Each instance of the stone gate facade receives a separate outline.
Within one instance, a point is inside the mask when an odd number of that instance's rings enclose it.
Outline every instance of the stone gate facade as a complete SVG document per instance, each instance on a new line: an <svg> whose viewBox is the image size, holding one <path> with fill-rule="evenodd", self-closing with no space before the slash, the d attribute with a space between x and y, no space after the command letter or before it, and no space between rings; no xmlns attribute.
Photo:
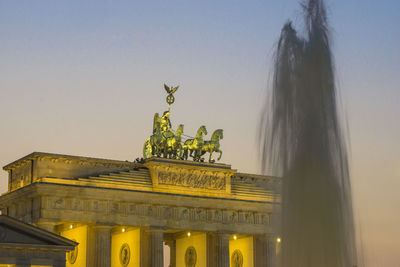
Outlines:
<svg viewBox="0 0 400 267"><path fill-rule="evenodd" d="M95 267L160 267L164 266L164 253L169 253L170 267L211 267L274 266L277 247L277 237L273 231L272 224L276 217L280 201L278 190L280 183L279 178L240 173L225 164L196 162L159 158L151 158L141 162L131 162L35 152L3 167L9 174L9 189L0 198L0 208L2 213L43 228L79 243L76 249L66 256L66 266L82 267L86 266Z"/></svg>

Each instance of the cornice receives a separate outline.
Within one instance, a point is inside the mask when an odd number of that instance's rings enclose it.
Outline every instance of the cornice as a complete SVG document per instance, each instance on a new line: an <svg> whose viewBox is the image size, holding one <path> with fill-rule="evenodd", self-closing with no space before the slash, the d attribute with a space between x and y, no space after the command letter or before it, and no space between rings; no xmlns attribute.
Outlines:
<svg viewBox="0 0 400 267"><path fill-rule="evenodd" d="M88 157L68 155L51 153L39 152L34 152L27 155L3 167L4 170L7 171L11 170L23 165L29 161L37 159L41 160L42 159L48 159L52 160L56 162L59 161L63 161L67 163L77 162L78 163L87 163L95 165L114 166L125 166L131 168L136 167L137 163L126 161L114 160L99 158Z"/></svg>
<svg viewBox="0 0 400 267"><path fill-rule="evenodd" d="M272 176L262 175L253 174L245 173L240 173L238 172L232 176L233 179L237 179L237 180L255 183L260 182L268 183L273 184L281 184L282 181L281 177Z"/></svg>

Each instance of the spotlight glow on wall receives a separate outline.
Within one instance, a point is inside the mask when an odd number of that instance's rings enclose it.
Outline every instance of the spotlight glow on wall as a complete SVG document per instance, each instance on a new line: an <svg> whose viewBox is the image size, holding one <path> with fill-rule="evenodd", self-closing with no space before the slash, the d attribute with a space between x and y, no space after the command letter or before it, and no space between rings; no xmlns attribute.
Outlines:
<svg viewBox="0 0 400 267"><path fill-rule="evenodd" d="M188 231L187 236L190 237L191 235L190 231L189 233Z"/></svg>

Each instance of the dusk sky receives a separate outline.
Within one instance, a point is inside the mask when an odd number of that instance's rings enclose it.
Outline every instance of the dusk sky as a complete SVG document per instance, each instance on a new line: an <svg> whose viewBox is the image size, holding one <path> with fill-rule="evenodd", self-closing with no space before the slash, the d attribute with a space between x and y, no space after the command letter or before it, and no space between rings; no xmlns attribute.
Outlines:
<svg viewBox="0 0 400 267"><path fill-rule="evenodd" d="M185 124L185 134L194 135L198 127L204 124L210 133L218 128L224 129L222 162L230 164L241 172L260 173L257 143L257 128L272 67L273 52L283 24L289 19L293 20L297 28L304 22L298 0L196 1L4 1L0 2L0 165L3 166L34 151L126 160L133 160L141 155L144 141L151 134L153 114L167 109L163 84L180 85L171 113L171 120L174 128L181 123ZM327 0L328 12L332 28L333 50L336 61L337 79L343 106L343 121L347 123L350 148L350 160L359 246L365 265L369 267L400 267L400 261L400 53L400 2L395 0L379 1ZM7 173L1 170L0 191L7 191Z"/></svg>

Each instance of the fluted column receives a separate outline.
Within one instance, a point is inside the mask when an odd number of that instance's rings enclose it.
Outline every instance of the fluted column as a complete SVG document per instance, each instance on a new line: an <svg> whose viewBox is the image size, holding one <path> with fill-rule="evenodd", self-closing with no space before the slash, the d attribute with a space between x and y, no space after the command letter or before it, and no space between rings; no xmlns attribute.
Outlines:
<svg viewBox="0 0 400 267"><path fill-rule="evenodd" d="M163 267L163 235L164 229L150 228L148 229L143 229L141 232L141 267Z"/></svg>
<svg viewBox="0 0 400 267"><path fill-rule="evenodd" d="M275 247L270 243L275 240L273 236L267 235L259 235L257 236L253 236L253 240L254 262L254 266L257 267L275 267L274 262Z"/></svg>
<svg viewBox="0 0 400 267"><path fill-rule="evenodd" d="M268 245L267 246L268 253L267 266L270 267L275 267L277 264L276 245L276 237L273 235L270 235L266 236L267 241L266 241Z"/></svg>
<svg viewBox="0 0 400 267"><path fill-rule="evenodd" d="M163 252L163 230L153 229L149 230L149 231L150 259L150 267L163 267L163 259L164 261Z"/></svg>
<svg viewBox="0 0 400 267"><path fill-rule="evenodd" d="M24 258L20 259L22 258L18 258L17 257L15 266L18 267L29 267L31 266L30 259Z"/></svg>
<svg viewBox="0 0 400 267"><path fill-rule="evenodd" d="M167 240L166 243L166 245L168 245L170 249L170 263L169 267L176 267L176 240Z"/></svg>
<svg viewBox="0 0 400 267"><path fill-rule="evenodd" d="M229 246L229 241L231 234L227 233L217 233L216 236L216 248L217 266L215 267L230 267Z"/></svg>
<svg viewBox="0 0 400 267"><path fill-rule="evenodd" d="M214 232L208 232L206 235L206 243L207 265L205 266L210 267L215 267L217 266L217 262L216 239L216 233Z"/></svg>
<svg viewBox="0 0 400 267"><path fill-rule="evenodd" d="M111 267L111 226L99 226L95 225L88 228L88 251L87 256L88 266L105 267Z"/></svg>

